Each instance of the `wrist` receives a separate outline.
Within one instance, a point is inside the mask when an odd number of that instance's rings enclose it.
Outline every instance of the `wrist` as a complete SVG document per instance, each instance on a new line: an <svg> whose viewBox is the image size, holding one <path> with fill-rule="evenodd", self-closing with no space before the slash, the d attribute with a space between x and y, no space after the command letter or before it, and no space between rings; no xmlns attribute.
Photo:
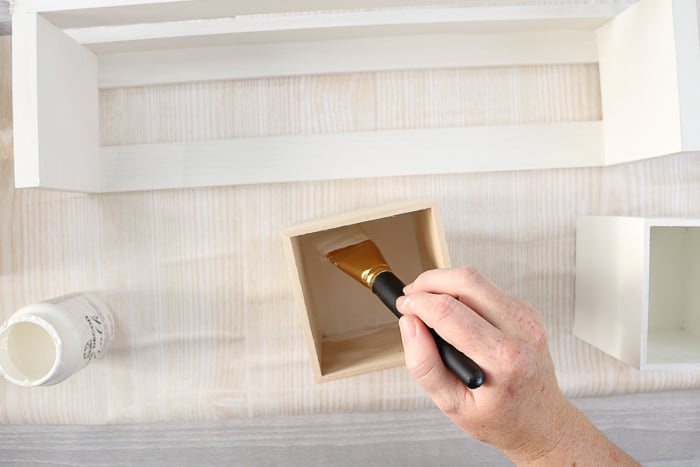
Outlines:
<svg viewBox="0 0 700 467"><path fill-rule="evenodd" d="M565 400L568 406L559 412L558 421L550 430L552 434L557 433L548 439L533 437L533 443L525 444L520 449L509 452L504 452L518 467L542 467L547 466L558 467L564 465L576 465L581 463L591 465L640 466L637 462L606 437L571 403Z"/></svg>
<svg viewBox="0 0 700 467"><path fill-rule="evenodd" d="M559 399L549 404L549 408L539 413L543 414L548 412L552 414L535 424L532 430L524 434L522 442L516 447L502 450L507 457L518 466L532 466L561 465L562 456L566 455L571 440L577 437L575 427L579 425L583 416L562 394Z"/></svg>

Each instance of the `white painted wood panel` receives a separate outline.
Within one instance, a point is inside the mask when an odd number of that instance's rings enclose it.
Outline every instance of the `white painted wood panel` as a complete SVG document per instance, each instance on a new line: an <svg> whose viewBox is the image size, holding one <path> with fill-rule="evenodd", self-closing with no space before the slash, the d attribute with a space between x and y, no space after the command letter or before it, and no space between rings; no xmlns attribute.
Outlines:
<svg viewBox="0 0 700 467"><path fill-rule="evenodd" d="M99 53L127 52L142 49L164 48L173 38L184 41L201 35L202 42L207 41L231 44L241 42L282 42L294 37L283 34L304 33L317 39L336 39L369 35L392 35L461 33L465 34L522 32L529 31L592 31L606 23L623 9L622 5L589 6L585 9L578 7L539 7L535 6L511 7L483 7L455 5L447 8L418 8L347 10L331 12L322 11L305 14L221 16L217 18L160 22L156 23L143 21L124 25L66 28L65 32L76 41Z"/></svg>
<svg viewBox="0 0 700 467"><path fill-rule="evenodd" d="M477 4L463 2L446 2L442 0L271 0L252 2L245 0L127 0L120 1L107 0L14 0L16 8L30 9L44 13L57 27L66 28L117 25L142 22L162 22L248 15L273 14L297 12L372 9L401 9L409 7L466 6L474 7L475 16L493 20L503 16L505 11L519 11L522 18L528 18L528 11L549 11L553 18L562 17L561 12L572 11L571 5L547 5L505 2L497 2L487 7ZM584 0L588 11L593 8L604 15L614 15L622 10L634 0L624 0L617 2ZM167 8L163 8L163 3L168 3Z"/></svg>
<svg viewBox="0 0 700 467"><path fill-rule="evenodd" d="M635 218L597 217L583 217L578 220L576 230L576 278L574 334L615 357L638 368L642 365L642 348L643 330L642 317L648 308L644 293L648 291L647 262L647 240L644 220Z"/></svg>
<svg viewBox="0 0 700 467"><path fill-rule="evenodd" d="M546 168L553 166L570 167L588 166L600 156L602 143L602 124L597 121L558 124L528 125L357 132L341 134L281 136L198 142L149 144L124 146L105 146L100 149L101 182L102 192L187 187L356 178L434 173L453 173Z"/></svg>
<svg viewBox="0 0 700 467"><path fill-rule="evenodd" d="M21 187L41 186L48 188L92 192L100 191L99 160L96 156L99 143L98 101L97 80L97 60L94 54L78 44L40 15L29 12L14 14L17 30L13 36L14 46L13 65L23 71L15 73L17 85L13 89L13 98L16 121L22 122L15 133L15 149L18 155L16 166L16 186Z"/></svg>
<svg viewBox="0 0 700 467"><path fill-rule="evenodd" d="M695 1L675 0L671 1L640 1L598 30L598 48L600 56L601 90L605 128L605 163L613 164L685 151L700 150L700 140L700 48L698 44L697 6Z"/></svg>
<svg viewBox="0 0 700 467"><path fill-rule="evenodd" d="M597 51L593 34L589 31L525 32L470 34L422 34L368 37L366 32L359 37L347 39L316 37L305 35L292 41L204 47L193 47L137 52L104 54L99 57L99 87L106 88L197 81L374 71L498 66L592 63L597 62Z"/></svg>
<svg viewBox="0 0 700 467"><path fill-rule="evenodd" d="M4 40L8 43L11 39L15 51L11 68L15 75L21 76L25 79L16 79L11 87L14 116L14 120L23 122L14 132L14 151L22 155L18 159L15 170L15 183L17 187L34 186L40 186L40 166L38 124L38 71L37 28L38 22L36 14L29 13L14 15L14 25L24 31ZM6 50L10 51L8 44Z"/></svg>

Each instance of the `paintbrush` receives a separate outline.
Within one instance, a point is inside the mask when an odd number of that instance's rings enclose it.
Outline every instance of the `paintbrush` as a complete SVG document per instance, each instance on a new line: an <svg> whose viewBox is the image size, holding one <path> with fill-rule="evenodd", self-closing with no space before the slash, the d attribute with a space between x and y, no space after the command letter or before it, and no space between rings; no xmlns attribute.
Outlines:
<svg viewBox="0 0 700 467"><path fill-rule="evenodd" d="M358 226L349 226L338 229L319 246L319 251L333 264L341 270L372 291L389 309L399 319L402 315L396 307L396 300L403 295L404 284L392 271L376 244ZM476 363L443 339L431 328L429 328L445 366L451 370L468 388L475 389L482 385L484 380L483 372Z"/></svg>

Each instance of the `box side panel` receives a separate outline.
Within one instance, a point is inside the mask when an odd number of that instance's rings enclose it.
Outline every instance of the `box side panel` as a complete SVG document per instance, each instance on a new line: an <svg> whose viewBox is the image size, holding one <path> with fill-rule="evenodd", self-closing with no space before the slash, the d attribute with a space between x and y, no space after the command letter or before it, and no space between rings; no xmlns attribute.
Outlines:
<svg viewBox="0 0 700 467"><path fill-rule="evenodd" d="M377 206L373 206L335 214L312 219L308 219L289 226L285 228L283 233L285 236L292 237L334 229L344 226L352 225L411 212L418 211L431 208L436 205L435 201L427 199L410 199L408 200L401 200Z"/></svg>
<svg viewBox="0 0 700 467"><path fill-rule="evenodd" d="M447 268L451 266L451 263L440 210L436 202L433 206L417 213L417 233L419 244L423 245L421 249L424 269Z"/></svg>
<svg viewBox="0 0 700 467"><path fill-rule="evenodd" d="M600 217L580 217L577 222L576 259L575 312L574 334L609 354L638 368L640 363L644 280L645 238L644 219Z"/></svg>
<svg viewBox="0 0 700 467"><path fill-rule="evenodd" d="M673 5L673 14L675 30L676 63L679 82L679 92L682 144L682 151L700 151L700 41L698 11L697 1L684 1L674 0Z"/></svg>
<svg viewBox="0 0 700 467"><path fill-rule="evenodd" d="M651 226L650 231L649 264L649 303L648 318L649 332L656 331L678 331L688 325L687 319L689 314L690 300L696 291L691 291L690 276L691 271L692 255L690 238L691 234L691 227L675 226Z"/></svg>
<svg viewBox="0 0 700 467"><path fill-rule="evenodd" d="M75 191L100 192L98 95L97 82L97 60L93 53L78 44L44 18L37 16L37 117L38 155L41 187Z"/></svg>
<svg viewBox="0 0 700 467"><path fill-rule="evenodd" d="M403 349L399 330L394 326L389 326L368 334L342 339L329 339L324 341L322 365L324 370L320 381L329 381L400 366L404 364Z"/></svg>
<svg viewBox="0 0 700 467"><path fill-rule="evenodd" d="M320 380L321 374L322 342L322 338L316 322L313 315L306 312L310 301L305 287L307 274L306 275L305 266L299 250L299 243L298 239L284 236L283 241L285 253L288 264L294 295L296 299L299 321L303 331L312 368L316 380Z"/></svg>
<svg viewBox="0 0 700 467"><path fill-rule="evenodd" d="M613 164L659 156L682 150L679 84L673 5L677 0L641 0L598 30L598 43L606 164Z"/></svg>
<svg viewBox="0 0 700 467"><path fill-rule="evenodd" d="M685 324L688 331L696 336L700 336L700 287L696 286L700 283L700 220L697 226L691 228L689 234L689 264L688 287L688 311Z"/></svg>
<svg viewBox="0 0 700 467"><path fill-rule="evenodd" d="M139 23L193 20L222 17L314 11L377 9L436 6L461 6L465 2L438 0L269 0L263 1L241 0L15 0L15 3L25 8L43 12L53 22L63 28L101 26ZM472 8L471 20L492 22L533 21L540 23L542 28L563 29L594 27L600 22L616 14L628 5L622 4L591 5L584 9L576 6L521 6Z"/></svg>
<svg viewBox="0 0 700 467"><path fill-rule="evenodd" d="M37 14L29 12L15 12L13 16L12 57L12 86L14 143L14 166L15 184L17 188L38 187L40 182L39 171L38 138L37 69Z"/></svg>
<svg viewBox="0 0 700 467"><path fill-rule="evenodd" d="M85 44L100 56L99 88L107 88L213 80L225 80L340 73L419 69L593 63L597 60L595 36L592 31L524 31L497 33L463 33L451 23L384 25L338 27L247 33L205 35L213 26L197 22L162 32L173 37L138 40L118 40L129 37L131 30L115 37L89 37L84 30L82 35L69 31L79 41L116 41ZM187 26L192 30L190 38L176 35ZM149 24L149 31L160 28L158 24Z"/></svg>

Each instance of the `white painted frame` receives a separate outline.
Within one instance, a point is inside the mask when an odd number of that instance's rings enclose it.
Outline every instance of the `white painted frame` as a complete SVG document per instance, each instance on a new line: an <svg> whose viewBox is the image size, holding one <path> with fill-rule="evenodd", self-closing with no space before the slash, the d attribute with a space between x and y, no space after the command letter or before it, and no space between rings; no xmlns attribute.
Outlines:
<svg viewBox="0 0 700 467"><path fill-rule="evenodd" d="M575 320L573 332L577 336L614 357L641 370L700 370L700 290L697 286L700 281L700 219L646 218L601 216L587 216L578 218L576 238Z"/></svg>
<svg viewBox="0 0 700 467"><path fill-rule="evenodd" d="M469 8L458 5L433 7L433 0L331 0L323 2L312 0L178 0L166 3L162 0L18 0L13 10L13 83L16 186L99 192L361 177L606 165L700 149L700 48L695 0L642 0L626 9L620 6L592 7L497 7ZM342 133L106 147L99 147L98 88L189 81L398 69L599 62L604 120L591 122Z"/></svg>

